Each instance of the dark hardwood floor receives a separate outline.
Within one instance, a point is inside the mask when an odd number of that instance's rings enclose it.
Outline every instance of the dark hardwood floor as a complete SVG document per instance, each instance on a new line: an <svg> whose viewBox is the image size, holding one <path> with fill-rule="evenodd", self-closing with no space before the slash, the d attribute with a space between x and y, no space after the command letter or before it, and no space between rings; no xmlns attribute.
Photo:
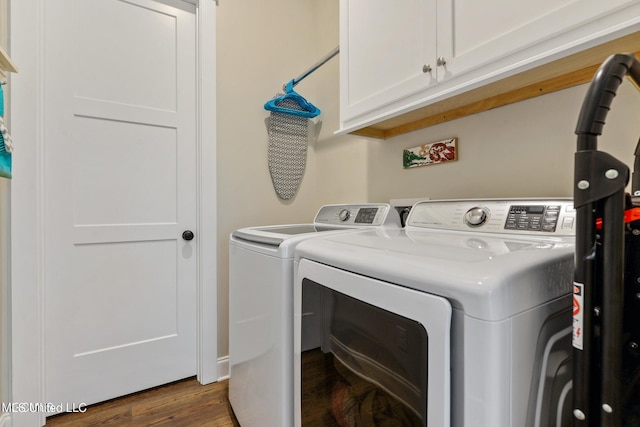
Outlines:
<svg viewBox="0 0 640 427"><path fill-rule="evenodd" d="M232 412L228 398L228 380L206 385L200 385L194 377L87 407L85 413L66 413L47 418L46 426L88 427L93 426L132 426L213 427L240 427Z"/></svg>

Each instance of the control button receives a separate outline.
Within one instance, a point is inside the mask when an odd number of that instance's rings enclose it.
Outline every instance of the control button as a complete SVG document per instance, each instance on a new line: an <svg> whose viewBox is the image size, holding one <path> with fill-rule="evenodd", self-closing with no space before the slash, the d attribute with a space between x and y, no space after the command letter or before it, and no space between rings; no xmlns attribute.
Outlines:
<svg viewBox="0 0 640 427"><path fill-rule="evenodd" d="M564 229L572 229L573 227L574 222L574 218L572 217L565 217L563 220L561 228Z"/></svg>
<svg viewBox="0 0 640 427"><path fill-rule="evenodd" d="M343 222L348 220L350 216L350 213L348 209L343 209L338 213L339 220Z"/></svg>
<svg viewBox="0 0 640 427"><path fill-rule="evenodd" d="M472 227L476 227L480 226L486 222L488 218L488 213L489 213L487 209L483 207L475 207L470 209L465 213L464 220L467 225Z"/></svg>

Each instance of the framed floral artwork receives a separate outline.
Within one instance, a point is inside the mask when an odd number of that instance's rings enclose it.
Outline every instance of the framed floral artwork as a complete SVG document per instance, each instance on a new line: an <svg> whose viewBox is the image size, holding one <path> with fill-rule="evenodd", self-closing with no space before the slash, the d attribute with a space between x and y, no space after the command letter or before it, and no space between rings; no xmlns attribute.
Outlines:
<svg viewBox="0 0 640 427"><path fill-rule="evenodd" d="M458 156L457 137L435 142L411 148L403 149L403 166L405 169L442 163L457 160Z"/></svg>

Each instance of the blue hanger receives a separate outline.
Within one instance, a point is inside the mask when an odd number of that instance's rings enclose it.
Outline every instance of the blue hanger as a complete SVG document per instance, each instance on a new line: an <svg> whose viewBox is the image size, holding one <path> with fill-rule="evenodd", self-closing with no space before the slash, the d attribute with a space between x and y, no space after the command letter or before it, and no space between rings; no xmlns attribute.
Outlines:
<svg viewBox="0 0 640 427"><path fill-rule="evenodd" d="M286 84L285 90L285 94L275 98L265 103L263 107L267 110L303 117L310 118L318 116L321 112L318 108L309 102L303 97L293 90L293 80L292 80ZM291 109L276 105L285 100L293 100L303 109L301 110Z"/></svg>

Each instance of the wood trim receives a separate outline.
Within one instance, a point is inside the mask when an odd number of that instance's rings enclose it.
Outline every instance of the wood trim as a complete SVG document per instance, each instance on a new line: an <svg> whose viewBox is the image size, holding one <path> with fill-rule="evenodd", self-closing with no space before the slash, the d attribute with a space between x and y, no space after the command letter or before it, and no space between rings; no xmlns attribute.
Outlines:
<svg viewBox="0 0 640 427"><path fill-rule="evenodd" d="M546 94L577 85L589 82L597 70L598 66L592 66L567 75L517 89L479 101L435 115L428 117L400 126L391 129L384 132L385 139L398 135L470 115Z"/></svg>
<svg viewBox="0 0 640 427"><path fill-rule="evenodd" d="M603 61L611 54L622 52L633 52L640 57L640 31L569 56L464 93L351 132L355 135L380 139L385 139L477 113L589 82Z"/></svg>
<svg viewBox="0 0 640 427"><path fill-rule="evenodd" d="M378 129L373 126L368 127L351 132L351 134L379 139L385 139L389 138L388 134L391 131L387 131L380 129ZM392 128L391 132L394 130Z"/></svg>
<svg viewBox="0 0 640 427"><path fill-rule="evenodd" d="M207 384L217 381L220 376L218 365L218 314L217 281L218 267L217 208L216 127L216 6L213 1L199 0L197 8L197 40L198 122L197 127L198 143L198 224L199 238L197 242L198 250L198 357L197 379L200 383Z"/></svg>
<svg viewBox="0 0 640 427"><path fill-rule="evenodd" d="M12 335L11 402L45 402L44 315L44 271L45 259L43 247L45 235L43 159L44 136L42 130L44 126L44 77L42 71L44 60L44 0L24 0L11 3L10 11L12 52L24 68L23 72L12 78L10 103L12 134L16 141L20 141L20 154L13 157L14 170L19 170L21 178L11 180L11 235L20 237L11 239L11 289ZM17 412L12 414L12 422L15 427L44 425L46 414L41 412Z"/></svg>
<svg viewBox="0 0 640 427"><path fill-rule="evenodd" d="M18 71L17 67L2 47L0 45L0 71L4 71L17 73Z"/></svg>

